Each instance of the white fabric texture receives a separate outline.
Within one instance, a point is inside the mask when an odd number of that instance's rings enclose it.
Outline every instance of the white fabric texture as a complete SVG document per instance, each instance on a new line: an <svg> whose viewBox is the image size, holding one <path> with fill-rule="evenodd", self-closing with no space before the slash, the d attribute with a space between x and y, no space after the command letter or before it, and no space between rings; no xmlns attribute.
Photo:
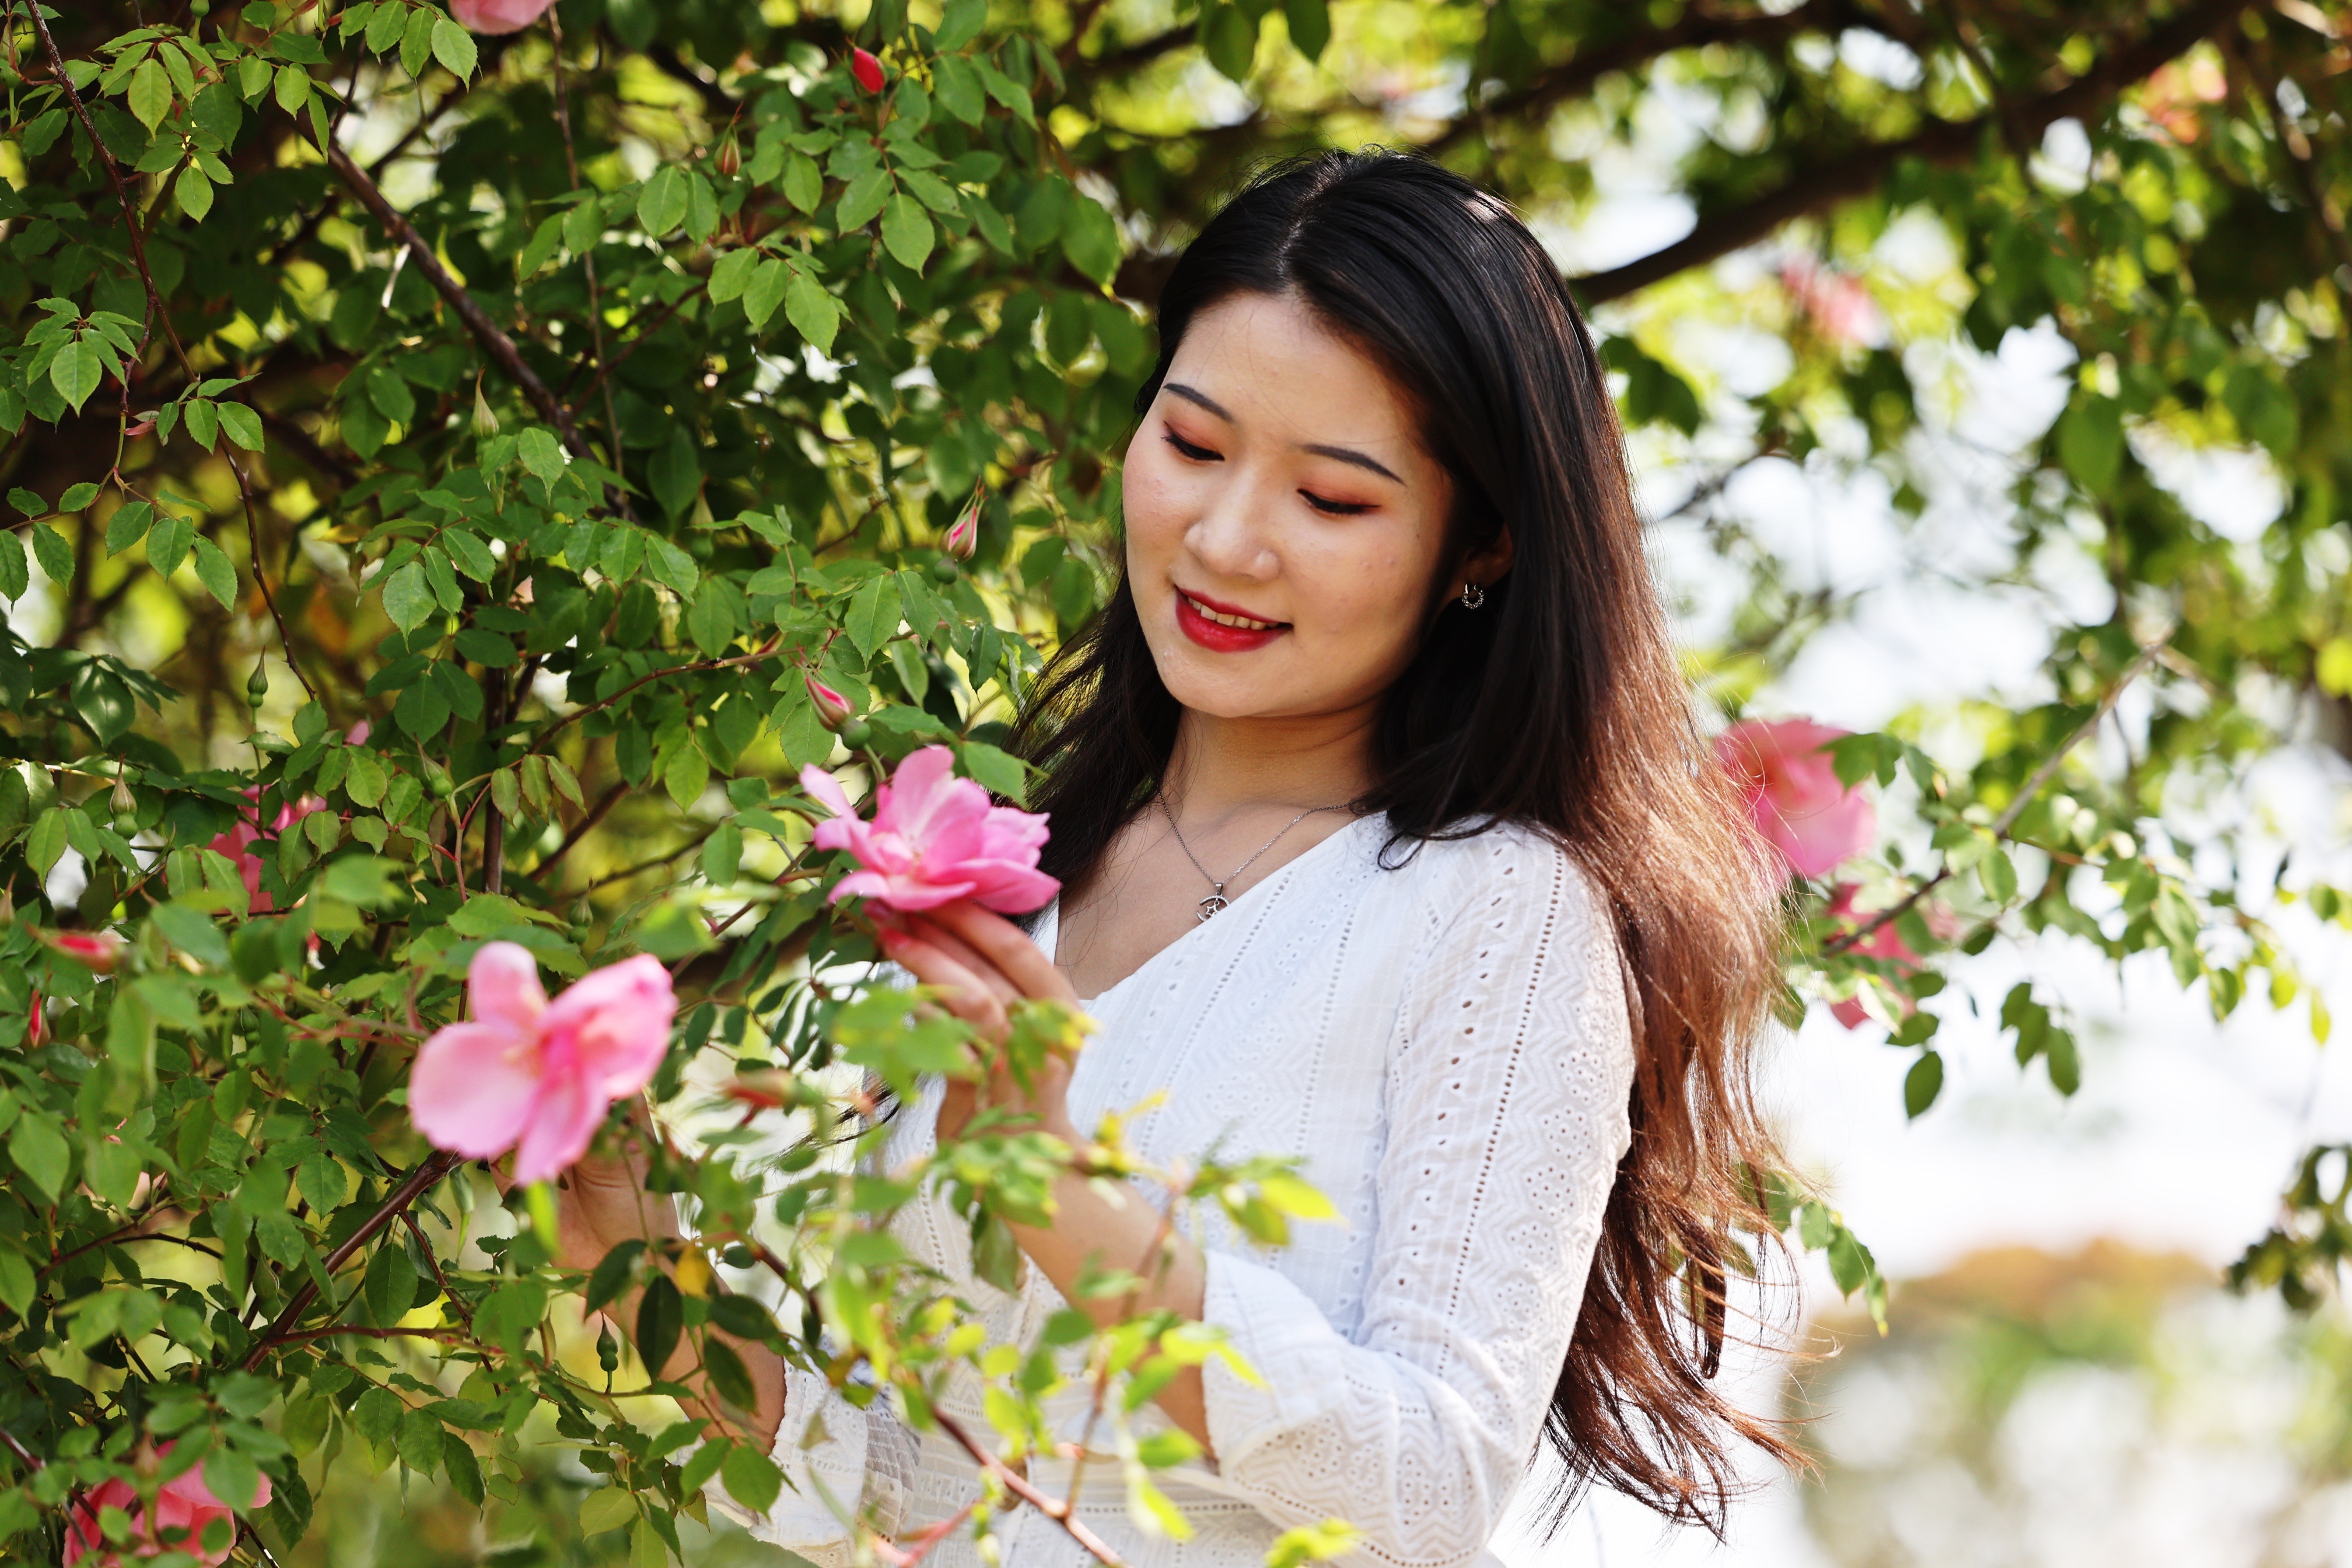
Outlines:
<svg viewBox="0 0 2352 1568"><path fill-rule="evenodd" d="M1165 1104L1136 1120L1131 1133L1149 1159L1292 1153L1339 1210L1339 1223L1297 1224L1290 1247L1262 1252L1213 1215L1194 1233L1209 1258L1205 1314L1265 1380L1256 1387L1212 1361L1204 1379L1213 1461L1162 1474L1166 1490L1196 1531L1182 1542L1151 1537L1129 1519L1115 1458L1087 1468L1078 1514L1135 1568L1246 1568L1286 1528L1339 1517L1364 1533L1349 1562L1415 1568L1486 1568L1486 1542L1534 1457L1547 1405L1567 1352L1615 1170L1629 1144L1633 1047L1612 925L1587 879L1549 840L1512 826L1422 847L1401 868L1381 868L1384 818L1354 822L1268 877L1087 1006L1101 1026L1076 1065L1069 1098L1079 1126L1165 1091ZM792 1484L751 1532L830 1568L851 1561L850 1533L825 1497L899 1534L951 1516L974 1494L975 1467L944 1435L912 1432L882 1399L862 1411L816 1378L793 1374L776 1456ZM897 1233L913 1256L946 1274L1001 1342L1030 1342L1063 1300L1034 1267L1012 1297L973 1278L964 1226L942 1204L909 1209ZM998 1527L1010 1568L1076 1568L1092 1560L1048 1518L1017 1508ZM885 1161L894 1166L931 1148L937 1086L900 1112ZM986 1432L977 1378L960 1373L940 1403L972 1431ZM1077 1441L1088 1402L1076 1393L1052 1409L1060 1436ZM981 1562L961 1528L929 1559L948 1568ZM1057 1496L1066 1491L1067 1462L1034 1463L1032 1479ZM1052 952L1057 922L1047 910L1036 936Z"/></svg>

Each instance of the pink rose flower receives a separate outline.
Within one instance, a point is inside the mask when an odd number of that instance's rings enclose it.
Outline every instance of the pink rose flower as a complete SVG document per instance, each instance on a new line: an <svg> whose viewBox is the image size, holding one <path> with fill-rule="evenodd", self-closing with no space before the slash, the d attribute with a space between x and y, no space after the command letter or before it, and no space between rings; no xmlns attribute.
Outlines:
<svg viewBox="0 0 2352 1568"><path fill-rule="evenodd" d="M579 1160L613 1103L645 1089L666 1056L677 1005L668 973L656 959L642 954L594 972L549 1002L530 951L511 942L491 942L475 954L468 971L468 999L473 1019L436 1030L418 1052L409 1089L412 1123L435 1146L477 1159L490 1159L519 1149L513 1176L523 1184L548 1180Z"/></svg>
<svg viewBox="0 0 2352 1568"><path fill-rule="evenodd" d="M119 933L111 931L37 931L41 941L54 951L100 973L111 973L116 967L125 941Z"/></svg>
<svg viewBox="0 0 2352 1568"><path fill-rule="evenodd" d="M801 772L801 785L834 815L815 827L814 843L822 849L848 849L862 868L843 879L831 895L833 901L860 896L898 911L926 910L965 898L1001 913L1020 913L1039 908L1057 893L1060 883L1034 868L1048 835L1045 816L992 805L987 790L974 781L951 776L952 754L942 745L917 750L902 762L891 781L877 789L874 820L862 822L836 780L824 770L811 765Z"/></svg>
<svg viewBox="0 0 2352 1568"><path fill-rule="evenodd" d="M1717 757L1743 789L1748 810L1759 832L1801 877L1818 878L1870 846L1875 833L1874 806L1858 785L1850 790L1840 782L1825 745L1851 732L1802 720L1767 721L1747 720L1730 727L1717 739Z"/></svg>
<svg viewBox="0 0 2352 1568"><path fill-rule="evenodd" d="M259 787L248 786L244 793L253 805L235 827L213 839L207 847L233 861L248 893L248 910L252 913L271 912L274 909L273 898L260 888L262 860L256 846L266 841L259 821ZM287 827L326 806L325 800L310 795L280 808L268 832L267 841L271 842Z"/></svg>
<svg viewBox="0 0 2352 1568"><path fill-rule="evenodd" d="M94 1568L121 1568L126 1561L155 1557L166 1550L188 1552L209 1568L226 1563L234 1538L234 1510L213 1493L202 1479L201 1465L162 1485L158 1492L154 1515L151 1522L141 1505L137 1489L128 1479L111 1479L87 1492L72 1505L68 1516L63 1557L65 1568L88 1560ZM100 1510L110 1505L131 1515L130 1541L121 1550L105 1542L100 1524ZM217 1552L205 1549L204 1533L215 1519L231 1521L231 1538ZM268 1478L261 1476L254 1507L267 1507L272 1497ZM171 1444L161 1446L158 1456L170 1452Z"/></svg>
<svg viewBox="0 0 2352 1568"><path fill-rule="evenodd" d="M549 9L554 0L450 0L455 20L471 32L486 35L511 34L529 26Z"/></svg>

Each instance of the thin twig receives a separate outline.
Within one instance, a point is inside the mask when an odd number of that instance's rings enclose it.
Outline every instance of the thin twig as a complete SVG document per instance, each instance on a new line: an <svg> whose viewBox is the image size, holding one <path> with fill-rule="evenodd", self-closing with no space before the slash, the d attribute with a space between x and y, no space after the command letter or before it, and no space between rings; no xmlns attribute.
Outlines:
<svg viewBox="0 0 2352 1568"><path fill-rule="evenodd" d="M625 780L616 782L606 790L557 847L533 867L531 874L535 879L562 859L601 822L628 788Z"/></svg>
<svg viewBox="0 0 2352 1568"><path fill-rule="evenodd" d="M982 1468L1000 1480L1013 1494L1055 1521L1077 1544L1104 1564L1119 1568L1122 1561L1109 1545L1076 1517L1071 1503L1046 1495L979 1443L954 1419L934 1406L931 1416L942 1431Z"/></svg>
<svg viewBox="0 0 2352 1568"><path fill-rule="evenodd" d="M2001 842L2042 789L2048 784L2074 749L2097 731L2126 689L2159 658L2169 637L2142 647L2141 652L2102 697L2095 712L2047 757L1991 826L1990 837L1995 844ZM1822 944L1824 955L1848 951L1916 906L1930 891L1955 875L1948 857L1941 868L1897 903L1849 931L1843 932Z"/></svg>

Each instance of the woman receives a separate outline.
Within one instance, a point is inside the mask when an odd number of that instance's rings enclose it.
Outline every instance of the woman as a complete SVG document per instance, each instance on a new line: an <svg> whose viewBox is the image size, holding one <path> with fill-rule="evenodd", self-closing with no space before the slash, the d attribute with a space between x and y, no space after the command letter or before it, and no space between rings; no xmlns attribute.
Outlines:
<svg viewBox="0 0 2352 1568"><path fill-rule="evenodd" d="M1770 1152L1748 1102L1748 1056L1775 984L1773 894L1693 729L1646 563L1601 364L1540 246L1502 205L1434 165L1397 154L1327 154L1262 175L1212 221L1174 268L1160 305L1161 350L1124 464L1125 575L1104 615L1049 670L1021 729L1054 827L1045 866L1066 888L1028 932L972 906L950 906L887 938L889 954L991 1037L1023 995L1081 1005L1101 1026L1073 1068L1023 1096L1004 1084L986 1095L1076 1142L1100 1114L1166 1094L1135 1131L1147 1157L1293 1152L1340 1214L1266 1256L1213 1226L1176 1241L1141 1301L1223 1329L1262 1384L1213 1363L1169 1384L1157 1405L1203 1450L1168 1487L1197 1533L1183 1544L1147 1538L1129 1522L1116 1463L1090 1468L1078 1516L1130 1563L1255 1564L1281 1530L1339 1517L1361 1531L1367 1563L1475 1564L1545 1437L1566 1462L1570 1489L1598 1479L1677 1518L1720 1525L1738 1437L1786 1455L1777 1436L1712 1391L1731 1229L1757 1226L1743 1173ZM951 1516L974 1492L961 1453L766 1357L751 1417L794 1485L754 1532L824 1563L847 1561L848 1535L826 1497L899 1532ZM1089 1265L1134 1269L1151 1252L1156 1215L1067 1179L1051 1228L1016 1233L1031 1266L1016 1298L974 1279L961 1227L944 1209L914 1211L900 1238L979 1304L998 1338L1029 1342ZM637 1228L638 1198L625 1170L584 1166L567 1203L581 1267ZM900 1116L887 1159L915 1157L980 1109L981 1093L935 1086ZM1053 1520L1017 1509L999 1524L1013 1568L1086 1560ZM1032 1478L1058 1496L1066 1461L1036 1460ZM976 1384L946 1400L978 1411Z"/></svg>

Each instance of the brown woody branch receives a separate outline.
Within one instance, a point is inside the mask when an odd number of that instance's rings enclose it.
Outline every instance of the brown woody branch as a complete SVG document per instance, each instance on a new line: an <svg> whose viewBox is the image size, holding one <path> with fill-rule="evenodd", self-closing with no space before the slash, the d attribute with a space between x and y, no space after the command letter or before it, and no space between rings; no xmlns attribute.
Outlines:
<svg viewBox="0 0 2352 1568"><path fill-rule="evenodd" d="M330 166L395 244L405 248L413 264L451 307L469 331L518 386L575 456L593 459L568 410L524 360L517 345L451 274L409 221L393 206L374 182L338 146L329 150Z"/></svg>
<svg viewBox="0 0 2352 1568"><path fill-rule="evenodd" d="M2053 91L1965 121L1939 122L1914 135L1818 162L1766 196L1702 219L1691 236L1634 262L1570 280L1580 300L1587 305L1611 300L1765 238L1785 223L1877 189L1898 164L1912 158L1953 164L1975 156L1986 130L2001 128L2005 117L2015 135L2037 135L2053 122L2068 118L2090 119L2109 105L2120 91L2210 36L2246 9L2246 0L2195 0L2136 41L2115 48L2078 79Z"/></svg>
<svg viewBox="0 0 2352 1568"><path fill-rule="evenodd" d="M324 1258L321 1271L330 1277L429 1189L463 1163L463 1155L441 1151L421 1163L404 1179L352 1236ZM320 1293L316 1281L306 1281L262 1334L242 1366L247 1373L254 1372L275 1347L286 1341Z"/></svg>
<svg viewBox="0 0 2352 1568"><path fill-rule="evenodd" d="M1835 33L1853 25L1884 28L1878 18L1860 10L1851 0L1810 0L1784 15L1756 14L1727 16L1695 7L1671 26L1643 29L1623 37L1579 50L1568 61L1543 72L1522 88L1499 95L1453 122L1422 146L1433 155L1442 153L1498 121L1538 120L1559 103L1589 90L1601 77L1638 67L1671 52L1717 44L1758 47L1775 46L1803 32Z"/></svg>

